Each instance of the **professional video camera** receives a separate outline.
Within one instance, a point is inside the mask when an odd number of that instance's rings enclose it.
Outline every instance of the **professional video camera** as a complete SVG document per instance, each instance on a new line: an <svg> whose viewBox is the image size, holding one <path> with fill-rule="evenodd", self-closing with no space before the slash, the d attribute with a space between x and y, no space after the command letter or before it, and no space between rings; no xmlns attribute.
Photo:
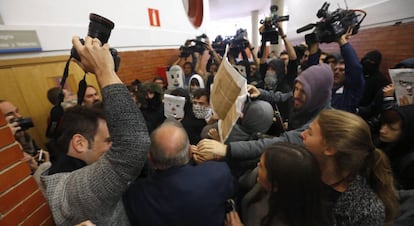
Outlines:
<svg viewBox="0 0 414 226"><path fill-rule="evenodd" d="M239 54L243 51L248 47L249 43L247 35L247 30L241 28L236 31L236 35L230 40L229 54L234 57L237 58Z"/></svg>
<svg viewBox="0 0 414 226"><path fill-rule="evenodd" d="M203 54L203 53L206 48L207 43L206 39L208 38L206 34L201 34L203 35L198 36L194 39L187 40L185 44L181 46L180 47L180 52L181 52L180 56L183 57L189 57L192 53L197 52L201 54Z"/></svg>
<svg viewBox="0 0 414 226"><path fill-rule="evenodd" d="M262 42L265 42L270 41L271 44L278 44L278 39L279 33L277 29L277 24L278 22L287 21L289 20L289 15L282 16L278 16L276 13L278 9L278 5L272 5L270 8L271 13L269 17L267 17L259 23L264 25L264 31L261 33L262 37Z"/></svg>
<svg viewBox="0 0 414 226"><path fill-rule="evenodd" d="M221 56L223 57L225 52L226 46L231 43L230 42L231 39L227 37L224 40L223 37L220 35L218 35L212 43L212 46L215 51Z"/></svg>
<svg viewBox="0 0 414 226"><path fill-rule="evenodd" d="M306 43L311 44L316 42L327 43L333 42L339 39L342 35L346 33L349 28L352 28L352 34L355 34L359 31L360 25L366 16L366 12L362 10L347 9L343 9L339 8L332 12L327 11L330 5L326 1L318 11L316 15L319 18L323 18L318 22L309 24L297 29L297 33L299 33L315 28L313 32L309 34L305 35Z"/></svg>

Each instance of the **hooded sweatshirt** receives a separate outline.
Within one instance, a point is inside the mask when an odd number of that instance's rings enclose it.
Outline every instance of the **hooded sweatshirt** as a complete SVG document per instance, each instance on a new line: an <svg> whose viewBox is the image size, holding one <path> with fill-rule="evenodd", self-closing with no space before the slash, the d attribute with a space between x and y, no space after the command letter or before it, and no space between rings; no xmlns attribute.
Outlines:
<svg viewBox="0 0 414 226"><path fill-rule="evenodd" d="M289 92L291 89L290 85L285 81L286 77L285 70L285 63L283 60L279 59L273 59L268 63L268 67L270 67L276 71L276 75L275 77L267 75L265 75L264 79L265 83L269 90L285 92Z"/></svg>
<svg viewBox="0 0 414 226"><path fill-rule="evenodd" d="M361 59L361 63L363 67L363 71L365 80L365 90L363 95L360 101L360 106L367 106L372 102L379 91L383 91L381 89L389 83L382 73L381 73L379 69L382 58L382 54L377 50L374 50L369 52Z"/></svg>
<svg viewBox="0 0 414 226"><path fill-rule="evenodd" d="M295 144L303 145L301 133L310 126L309 125L319 113L321 110L330 108L331 93L333 82L333 77L331 68L326 63L309 67L297 77L296 82L301 82L305 91L306 97L305 103L301 109L296 109L292 110L289 120L289 128L293 129L283 133L279 137L263 138L258 140L231 142L228 144L226 158L243 159L245 160L258 158L266 147L276 142L289 142ZM261 90L260 98L266 100L272 99L271 95L278 95L279 92L274 93Z"/></svg>
<svg viewBox="0 0 414 226"><path fill-rule="evenodd" d="M238 141L245 140L250 140L255 134L260 133L266 133L269 129L273 122L273 110L272 106L268 102L260 100L253 100L247 105L243 113L243 116L238 123L234 125L230 134L226 142Z"/></svg>
<svg viewBox="0 0 414 226"><path fill-rule="evenodd" d="M191 83L193 79L197 80L199 85L199 88L205 88L204 80L203 79L200 75L196 74L195 74L191 76L189 80L189 84L188 86L189 92L191 92L195 90L191 90Z"/></svg>
<svg viewBox="0 0 414 226"><path fill-rule="evenodd" d="M378 146L386 153L389 158L392 169L396 180L400 186L401 189L414 189L414 122L414 105L408 105L395 108L395 109L399 114L401 118L402 126L402 131L400 139L396 142L392 143L382 143Z"/></svg>
<svg viewBox="0 0 414 226"><path fill-rule="evenodd" d="M331 68L326 64L318 64L320 65L315 65L308 68L304 71L296 78L295 83L299 81L302 85L306 95L306 99L304 105L299 109L295 109L290 113L288 130L295 129L300 127L308 122L310 118L314 118L318 113L330 103L331 99L331 93L333 81L333 74Z"/></svg>

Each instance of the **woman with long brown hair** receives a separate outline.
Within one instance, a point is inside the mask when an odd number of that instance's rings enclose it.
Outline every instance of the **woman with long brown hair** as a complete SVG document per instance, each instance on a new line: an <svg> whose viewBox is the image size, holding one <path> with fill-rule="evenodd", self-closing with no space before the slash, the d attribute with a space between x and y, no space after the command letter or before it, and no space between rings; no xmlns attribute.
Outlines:
<svg viewBox="0 0 414 226"><path fill-rule="evenodd" d="M332 219L335 225L385 225L390 224L397 214L398 210L397 194L394 186L394 182L392 173L388 159L383 152L375 147L371 138L370 128L363 119L356 115L340 110L324 110L318 116L302 134L304 146L315 156L319 164L321 171L321 178L325 185L324 189L326 196L326 204L332 212Z"/></svg>

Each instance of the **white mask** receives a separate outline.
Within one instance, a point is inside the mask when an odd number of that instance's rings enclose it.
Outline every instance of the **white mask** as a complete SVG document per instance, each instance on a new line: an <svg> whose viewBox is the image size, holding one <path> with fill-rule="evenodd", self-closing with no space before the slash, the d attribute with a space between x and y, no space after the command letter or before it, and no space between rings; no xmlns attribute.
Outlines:
<svg viewBox="0 0 414 226"><path fill-rule="evenodd" d="M264 82L265 82L265 86L269 89L273 89L276 85L278 80L276 76L276 72L271 71L267 71L265 75Z"/></svg>

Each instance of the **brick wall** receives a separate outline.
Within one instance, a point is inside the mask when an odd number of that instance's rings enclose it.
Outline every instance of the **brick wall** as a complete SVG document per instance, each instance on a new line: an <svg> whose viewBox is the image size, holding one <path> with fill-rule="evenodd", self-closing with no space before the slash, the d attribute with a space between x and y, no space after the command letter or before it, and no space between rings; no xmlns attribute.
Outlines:
<svg viewBox="0 0 414 226"><path fill-rule="evenodd" d="M402 60L410 57L414 57L414 42L412 39L414 36L414 22L396 25L379 27L362 30L355 36L351 37L350 42L355 49L359 58L360 58L367 52L371 50L377 49L383 54L383 58L381 66L381 70L384 74L388 74L388 69ZM165 67L177 59L179 53L178 49L164 49L160 50L152 50L134 51L120 52L121 60L121 66L118 74L123 82L127 84L131 83L133 80L138 79L142 81L151 80L158 72L158 67ZM321 49L327 52L336 52L340 50L335 42L328 44L321 44ZM292 44L298 44L305 40L302 38L291 40Z"/></svg>
<svg viewBox="0 0 414 226"><path fill-rule="evenodd" d="M403 59L414 57L414 43L413 39L414 35L414 21L409 23L406 23L360 30L356 35L350 38L350 42L356 51L359 58L361 59L365 53L375 49L379 50L382 54L381 71L388 76L388 69L392 67ZM334 43L320 45L321 49L327 52L339 52L338 44ZM304 41L304 39L299 39L292 41L294 44L298 44Z"/></svg>
<svg viewBox="0 0 414 226"><path fill-rule="evenodd" d="M36 182L30 174L30 170L28 165L26 162L22 162L23 154L20 147L15 140L10 130L7 125L3 115L0 115L0 225L4 226L27 225L41 225L50 226L54 224L49 208L41 191L40 191Z"/></svg>

